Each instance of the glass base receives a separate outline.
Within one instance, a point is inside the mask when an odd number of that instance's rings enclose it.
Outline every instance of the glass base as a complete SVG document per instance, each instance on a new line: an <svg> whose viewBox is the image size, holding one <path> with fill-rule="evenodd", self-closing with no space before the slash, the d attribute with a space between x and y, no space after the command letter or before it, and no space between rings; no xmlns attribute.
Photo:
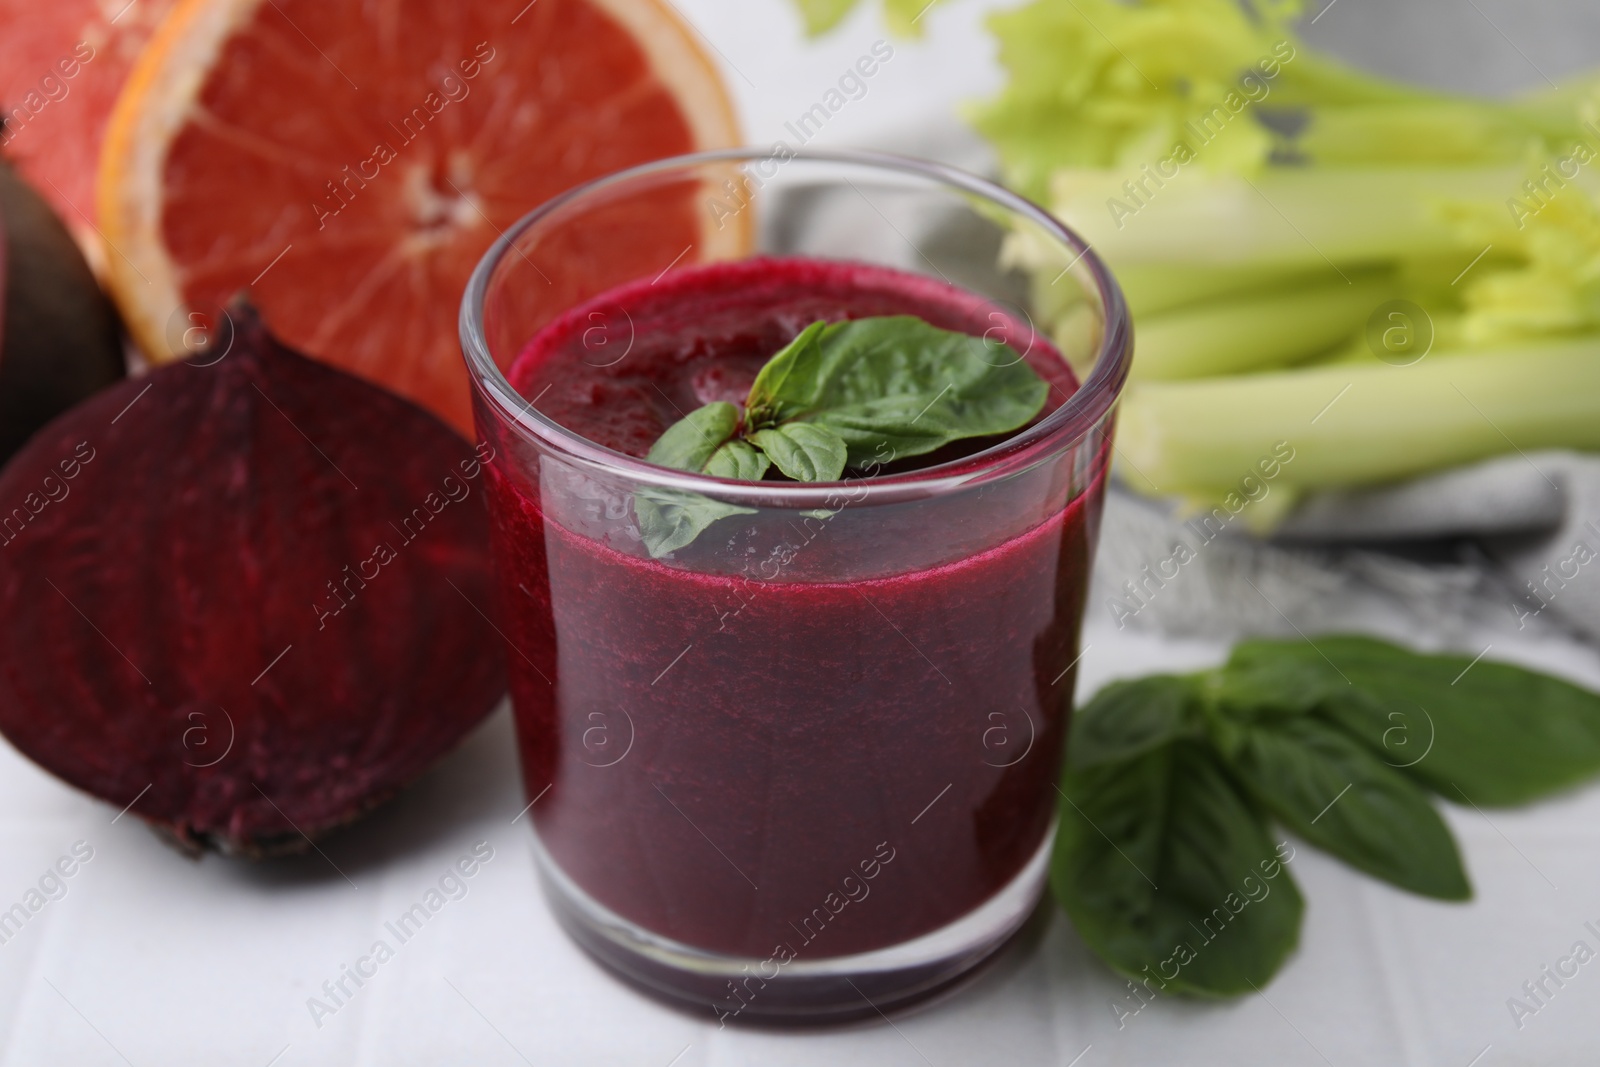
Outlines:
<svg viewBox="0 0 1600 1067"><path fill-rule="evenodd" d="M571 938L601 964L631 984L680 1007L712 1014L723 1023L748 1022L800 1024L844 1021L873 1015L938 993L983 963L1011 939L1033 912L1045 887L1054 832L1053 823L1037 852L1010 882L982 905L948 925L907 942L871 952L816 960L795 959L782 964L769 980L775 962L706 952L648 931L613 912L587 894L560 870L533 833L535 859L553 913Z"/></svg>

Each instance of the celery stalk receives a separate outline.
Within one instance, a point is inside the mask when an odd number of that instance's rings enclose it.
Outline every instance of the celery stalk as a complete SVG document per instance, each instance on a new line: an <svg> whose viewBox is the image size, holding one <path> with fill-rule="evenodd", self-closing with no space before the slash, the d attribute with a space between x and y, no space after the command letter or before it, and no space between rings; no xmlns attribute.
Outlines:
<svg viewBox="0 0 1600 1067"><path fill-rule="evenodd" d="M1292 272L1276 266L1227 266L1176 264L1113 265L1115 276L1134 316L1156 314L1208 301L1288 290L1326 280L1327 264L1319 262L1317 267ZM1081 288L1067 277L1066 270L1079 256L1032 230L1016 229L1005 236L1000 259L1002 268L1028 271L1032 277L1031 292L1038 311L1049 321L1082 300Z"/></svg>
<svg viewBox="0 0 1600 1067"><path fill-rule="evenodd" d="M1293 138L1292 147L1297 153L1320 165L1385 165L1389 166L1523 162L1527 158L1531 138L1545 138L1552 150L1568 151L1577 135L1571 112L1547 116L1533 109L1464 102L1315 108L1308 111L1305 128Z"/></svg>
<svg viewBox="0 0 1600 1067"><path fill-rule="evenodd" d="M1131 389L1121 409L1118 443L1130 484L1151 493L1198 492L1235 483L1283 441L1295 450L1276 482L1286 489L1313 490L1392 481L1509 452L1550 447L1600 449L1600 335L1561 342L1531 343L1442 359L1431 357L1409 367L1334 365L1229 378L1146 383Z"/></svg>
<svg viewBox="0 0 1600 1067"><path fill-rule="evenodd" d="M1306 48L1302 43L1292 61L1284 67L1284 76L1274 90L1277 101L1295 104L1338 105L1353 104L1402 105L1459 99L1444 92L1412 83L1391 79L1355 68L1325 54Z"/></svg>
<svg viewBox="0 0 1600 1067"><path fill-rule="evenodd" d="M1051 205L1060 217L1086 237L1116 270L1147 263L1297 268L1380 261L1395 258L1440 256L1470 250L1458 227L1439 208L1455 200L1500 202L1517 193L1526 172L1522 166L1455 168L1400 167L1368 169L1271 168L1253 177L1234 174L1208 174L1190 166L1158 186L1149 176L1109 169L1067 169L1054 175Z"/></svg>
<svg viewBox="0 0 1600 1067"><path fill-rule="evenodd" d="M1579 72L1563 77L1560 86L1546 87L1541 86L1519 95L1517 102L1531 106L1552 109L1566 108L1569 112L1592 103L1596 93L1600 88L1600 74L1591 72Z"/></svg>
<svg viewBox="0 0 1600 1067"><path fill-rule="evenodd" d="M1350 285L1338 279L1292 291L1205 304L1165 314L1144 316L1137 320L1136 353L1132 371L1134 381L1176 380L1235 374L1294 364L1329 349L1362 328L1374 308L1395 293L1395 282L1390 274L1356 275Z"/></svg>
<svg viewBox="0 0 1600 1067"><path fill-rule="evenodd" d="M1289 272L1276 268L1216 268L1140 266L1116 270L1115 277L1137 322L1141 324L1149 317L1208 303L1290 292L1324 282L1328 273L1325 264L1320 271ZM1082 287L1062 273L1072 257L1053 249L1035 258L1031 252L1005 258L1006 265L1031 271L1030 289L1035 309L1046 323L1054 322L1084 300ZM1006 249L1022 252L1023 246L1016 233L1007 237Z"/></svg>
<svg viewBox="0 0 1600 1067"><path fill-rule="evenodd" d="M1252 505L1249 523L1270 523L1302 492L1396 480L1524 447L1600 448L1600 164L1595 161L1600 74L1563 79L1564 88L1505 100L1479 99L1373 76L1316 51L1298 37L1301 0L1029 0L991 18L1009 84L975 118L997 151L1005 177L1076 229L1122 279L1134 314L1137 353L1118 446L1124 474L1154 491L1208 499L1252 472L1281 440L1299 452L1275 482L1271 506ZM1031 272L1038 317L1077 368L1092 358L1099 317L1078 286L1061 283L1072 256L1039 234L1016 231L1005 244L1005 263ZM1391 365L1403 354L1374 351L1363 320L1393 296L1418 306L1383 310L1431 322L1433 350L1411 366Z"/></svg>
<svg viewBox="0 0 1600 1067"><path fill-rule="evenodd" d="M1326 264L1320 264L1317 269L1290 273L1276 267L1240 267L1137 265L1116 269L1115 273L1133 314L1138 319L1209 301L1293 290L1324 279L1327 274Z"/></svg>

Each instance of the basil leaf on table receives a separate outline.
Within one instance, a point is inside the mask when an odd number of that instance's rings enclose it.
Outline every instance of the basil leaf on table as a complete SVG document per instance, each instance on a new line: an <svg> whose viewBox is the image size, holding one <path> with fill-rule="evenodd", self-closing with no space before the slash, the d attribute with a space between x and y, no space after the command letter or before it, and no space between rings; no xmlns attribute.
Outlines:
<svg viewBox="0 0 1600 1067"><path fill-rule="evenodd" d="M1222 770L1214 753L1201 742L1180 739L1123 762L1070 771L1062 778L1063 804L1052 860L1052 890L1087 945L1118 972L1162 990L1210 996L1240 995L1268 983L1296 946L1304 903L1282 857L1270 839L1263 821Z"/></svg>
<svg viewBox="0 0 1600 1067"><path fill-rule="evenodd" d="M1111 683L1098 691L1092 699L1074 711L1068 757L1072 769L1079 770L1133 758L1180 736L1198 736L1200 727L1197 713L1198 681L1194 676L1155 675L1134 680Z"/></svg>
<svg viewBox="0 0 1600 1067"><path fill-rule="evenodd" d="M1179 992L1226 996L1263 985L1293 948L1303 905L1291 879L1269 861L1239 895L1229 884L1229 871L1250 872L1246 860L1270 851L1264 821L1270 816L1301 837L1368 874L1438 900L1465 900L1472 894L1457 845L1423 787L1476 804L1520 804L1600 772L1600 696L1534 671L1462 656L1429 656L1367 637L1335 636L1296 641L1254 640L1238 644L1226 666L1190 676L1158 676L1107 686L1074 715L1052 870L1052 888L1091 950L1122 974Z"/></svg>
<svg viewBox="0 0 1600 1067"><path fill-rule="evenodd" d="M1222 713L1214 719L1212 739L1249 792L1292 832L1361 870L1417 894L1448 900L1467 900L1472 894L1453 836L1434 808L1427 793L1396 770L1387 767L1356 740L1314 716L1285 717L1239 722Z"/></svg>
<svg viewBox="0 0 1600 1067"><path fill-rule="evenodd" d="M1307 642L1253 641L1239 642L1225 665L1208 676L1206 684L1208 703L1254 719L1282 717L1309 714L1330 699L1349 694L1352 686ZM1291 648L1293 654L1282 654Z"/></svg>
<svg viewBox="0 0 1600 1067"><path fill-rule="evenodd" d="M938 328L913 316L886 316L810 326L762 368L749 392L747 422L756 430L796 420L827 427L843 438L849 449L849 464L857 467L881 458L880 446L890 446L896 459L924 454L959 439L1007 434L1029 423L1043 407L1049 387L1014 350L979 337Z"/></svg>
<svg viewBox="0 0 1600 1067"><path fill-rule="evenodd" d="M1464 656L1419 654L1366 636L1317 637L1315 649L1302 641L1252 641L1239 644L1226 670L1258 668L1265 660L1293 661L1309 677L1318 677L1316 714L1352 734L1382 760L1450 800L1484 806L1505 806L1528 802L1582 782L1600 771L1600 696L1554 677L1511 665Z"/></svg>

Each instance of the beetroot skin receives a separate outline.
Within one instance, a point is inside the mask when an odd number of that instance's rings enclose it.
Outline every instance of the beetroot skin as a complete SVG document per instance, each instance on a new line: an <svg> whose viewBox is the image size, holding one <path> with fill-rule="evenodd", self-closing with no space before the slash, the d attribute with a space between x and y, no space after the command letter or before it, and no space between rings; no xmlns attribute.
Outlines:
<svg viewBox="0 0 1600 1067"><path fill-rule="evenodd" d="M0 463L14 454L34 432L84 398L124 377L122 342L116 312L66 228L41 197L0 158Z"/></svg>
<svg viewBox="0 0 1600 1067"><path fill-rule="evenodd" d="M186 847L258 854L292 851L377 804L428 768L484 718L505 691L502 643L487 616L493 602L481 475L485 459L434 417L374 386L297 355L273 341L248 309L241 309L228 348L115 386L43 428L0 476L0 729L19 750L64 780L168 830Z"/></svg>

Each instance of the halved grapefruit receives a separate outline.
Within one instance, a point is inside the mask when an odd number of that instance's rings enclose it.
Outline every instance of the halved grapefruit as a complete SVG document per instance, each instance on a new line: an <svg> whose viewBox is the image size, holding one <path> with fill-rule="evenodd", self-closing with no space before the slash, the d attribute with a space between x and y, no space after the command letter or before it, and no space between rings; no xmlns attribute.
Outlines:
<svg viewBox="0 0 1600 1067"><path fill-rule="evenodd" d="M140 346L157 362L185 356L191 315L212 313L244 286L285 342L408 397L471 434L470 395L455 328L465 280L484 251L521 214L576 183L643 161L738 142L737 124L726 90L691 29L658 0L182 0L132 75L114 114L100 168L99 198L110 285ZM625 240L574 248L559 271L583 272L595 263L654 272L715 229L699 194L687 188L636 220Z"/></svg>
<svg viewBox="0 0 1600 1067"><path fill-rule="evenodd" d="M169 0L0 0L0 116L6 124L0 144L9 160L36 187L82 242L97 255L100 249L94 234L94 178L106 122L128 75L161 20L176 3Z"/></svg>

